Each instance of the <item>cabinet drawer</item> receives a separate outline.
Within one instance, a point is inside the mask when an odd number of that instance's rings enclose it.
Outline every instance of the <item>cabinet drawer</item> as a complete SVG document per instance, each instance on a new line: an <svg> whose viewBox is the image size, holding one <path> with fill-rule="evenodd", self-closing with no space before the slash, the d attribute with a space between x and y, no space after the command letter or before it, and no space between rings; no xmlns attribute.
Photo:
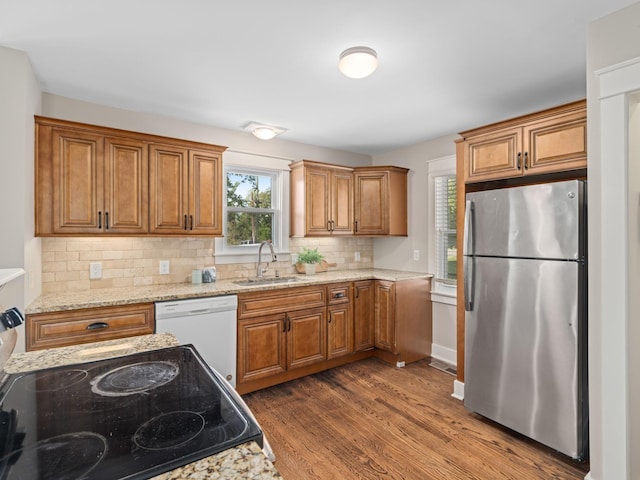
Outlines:
<svg viewBox="0 0 640 480"><path fill-rule="evenodd" d="M298 287L292 288L274 290L263 292L248 293L238 295L238 319L255 317L317 307L321 307L326 305L326 289L323 287Z"/></svg>
<svg viewBox="0 0 640 480"><path fill-rule="evenodd" d="M332 305L335 304L348 303L350 300L350 283L343 283L341 284L333 284L327 287L328 304Z"/></svg>
<svg viewBox="0 0 640 480"><path fill-rule="evenodd" d="M27 315L26 324L26 351L65 346L153 333L155 329L154 308L153 303L146 303L113 307L97 308Z"/></svg>

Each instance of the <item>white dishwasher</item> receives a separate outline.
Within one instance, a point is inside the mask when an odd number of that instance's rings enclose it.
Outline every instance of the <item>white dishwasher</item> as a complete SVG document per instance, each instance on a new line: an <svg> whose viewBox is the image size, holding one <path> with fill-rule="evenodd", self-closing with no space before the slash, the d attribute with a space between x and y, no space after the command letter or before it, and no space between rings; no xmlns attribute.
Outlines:
<svg viewBox="0 0 640 480"><path fill-rule="evenodd" d="M233 295L219 296L175 301L159 302L155 303L156 331L160 333L173 333L181 344L192 344L210 366L235 387L236 382L235 378L236 372L237 296Z"/></svg>

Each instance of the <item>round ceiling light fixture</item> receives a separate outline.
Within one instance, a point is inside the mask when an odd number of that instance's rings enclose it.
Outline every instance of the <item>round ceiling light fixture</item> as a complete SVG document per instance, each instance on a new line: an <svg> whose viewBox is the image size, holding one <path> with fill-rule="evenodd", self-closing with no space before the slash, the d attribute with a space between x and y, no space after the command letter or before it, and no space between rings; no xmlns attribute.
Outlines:
<svg viewBox="0 0 640 480"><path fill-rule="evenodd" d="M280 127L273 126L252 121L245 125L244 129L251 132L254 136L262 140L269 140L286 131L287 129Z"/></svg>
<svg viewBox="0 0 640 480"><path fill-rule="evenodd" d="M370 75L377 69L378 63L377 55L376 51L371 48L363 46L348 48L340 54L338 68L346 77L357 79L364 78Z"/></svg>

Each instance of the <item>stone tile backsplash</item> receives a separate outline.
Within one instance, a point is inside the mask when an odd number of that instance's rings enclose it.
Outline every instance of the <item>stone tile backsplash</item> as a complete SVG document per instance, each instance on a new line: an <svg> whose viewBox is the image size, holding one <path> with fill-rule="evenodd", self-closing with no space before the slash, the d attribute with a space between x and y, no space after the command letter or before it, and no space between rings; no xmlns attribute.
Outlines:
<svg viewBox="0 0 640 480"><path fill-rule="evenodd" d="M218 278L223 279L243 278L255 275L256 258L249 263L216 265L214 256L214 238L107 237L71 238L42 238L42 293L77 291L105 288L190 282L192 270L209 266L216 266ZM346 238L330 237L326 238L290 238L289 243L290 253L299 253L303 247L319 249L328 263L337 263L335 270L347 270L373 267L373 239L352 237ZM279 261L269 266L270 271L277 269L280 275L290 275L295 273L295 269L288 260ZM91 262L100 262L102 266L102 279L89 279L89 267ZM159 260L170 260L170 274L159 275ZM360 262L355 262L355 252L360 252Z"/></svg>

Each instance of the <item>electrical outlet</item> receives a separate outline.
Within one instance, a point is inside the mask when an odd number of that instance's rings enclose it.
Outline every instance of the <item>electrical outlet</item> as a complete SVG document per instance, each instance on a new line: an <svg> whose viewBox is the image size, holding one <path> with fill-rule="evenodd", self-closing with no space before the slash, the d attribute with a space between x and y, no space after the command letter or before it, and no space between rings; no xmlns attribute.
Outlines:
<svg viewBox="0 0 640 480"><path fill-rule="evenodd" d="M360 252L358 251L356 251L355 254L355 261L358 262L361 260Z"/></svg>
<svg viewBox="0 0 640 480"><path fill-rule="evenodd" d="M413 253L413 260L415 261L419 261L420 257L420 251L418 250L414 250Z"/></svg>
<svg viewBox="0 0 640 480"><path fill-rule="evenodd" d="M102 278L102 264L99 262L93 262L91 263L90 264L90 279L98 279Z"/></svg>
<svg viewBox="0 0 640 480"><path fill-rule="evenodd" d="M291 264L294 265L298 262L298 254L291 254Z"/></svg>
<svg viewBox="0 0 640 480"><path fill-rule="evenodd" d="M166 275L170 273L170 261L168 260L161 260L159 263L159 271L160 275Z"/></svg>

